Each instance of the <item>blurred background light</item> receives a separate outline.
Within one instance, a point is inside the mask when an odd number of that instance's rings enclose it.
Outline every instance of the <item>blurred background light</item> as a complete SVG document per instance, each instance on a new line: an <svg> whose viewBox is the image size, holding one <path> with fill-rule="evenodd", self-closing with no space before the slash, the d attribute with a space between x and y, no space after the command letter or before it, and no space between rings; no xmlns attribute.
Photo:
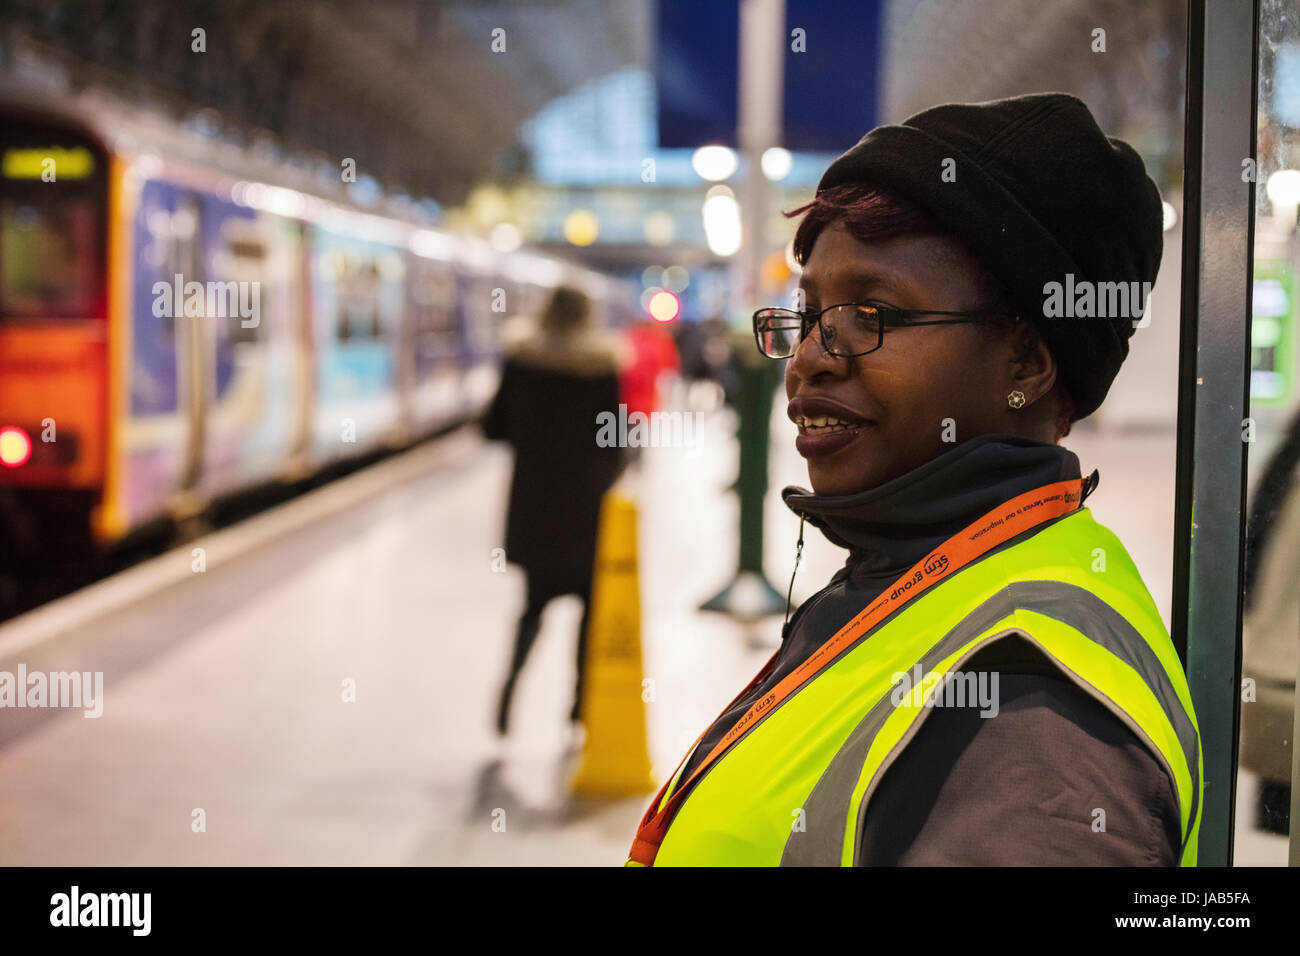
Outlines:
<svg viewBox="0 0 1300 956"><path fill-rule="evenodd" d="M493 247L504 252L511 252L519 249L522 243L522 236L517 226L508 222L502 222L493 227L489 235L489 240Z"/></svg>
<svg viewBox="0 0 1300 956"><path fill-rule="evenodd" d="M673 242L676 235L676 221L670 213L657 209L646 214L643 220L643 231L646 241L652 246L666 246Z"/></svg>
<svg viewBox="0 0 1300 956"><path fill-rule="evenodd" d="M690 274L684 267L677 265L672 265L663 270L661 285L672 292L680 293L688 287L690 282Z"/></svg>
<svg viewBox="0 0 1300 956"><path fill-rule="evenodd" d="M1269 200L1276 205L1294 206L1300 203L1300 171L1293 169L1284 169L1273 172L1267 179L1266 190Z"/></svg>
<svg viewBox="0 0 1300 956"><path fill-rule="evenodd" d="M1178 215L1173 205L1167 202L1162 202L1163 218L1163 230L1168 231L1174 227L1178 221Z"/></svg>
<svg viewBox="0 0 1300 956"><path fill-rule="evenodd" d="M732 191L724 186L714 186L706 195L702 210L704 228L709 249L716 255L725 256L734 255L741 247L741 230L739 206Z"/></svg>
<svg viewBox="0 0 1300 956"><path fill-rule="evenodd" d="M681 309L680 300L673 292L661 289L653 294L649 300L647 310L651 317L656 321L665 323L672 321L678 317Z"/></svg>
<svg viewBox="0 0 1300 956"><path fill-rule="evenodd" d="M786 263L792 275L797 276L801 274L802 268L796 259L794 253L794 241L792 237L786 245L784 250Z"/></svg>
<svg viewBox="0 0 1300 956"><path fill-rule="evenodd" d="M703 146L692 153L692 167L701 178L715 182L725 180L734 174L738 165L738 158L734 150L724 146Z"/></svg>
<svg viewBox="0 0 1300 956"><path fill-rule="evenodd" d="M563 232L567 241L576 246L587 246L595 242L599 231L599 224L596 216L590 211L583 209L575 209L565 217L563 225Z"/></svg>
<svg viewBox="0 0 1300 956"><path fill-rule="evenodd" d="M784 180L789 174L793 165L793 158L791 152L781 147L771 147L763 153L761 159L761 167L766 178L774 182Z"/></svg>

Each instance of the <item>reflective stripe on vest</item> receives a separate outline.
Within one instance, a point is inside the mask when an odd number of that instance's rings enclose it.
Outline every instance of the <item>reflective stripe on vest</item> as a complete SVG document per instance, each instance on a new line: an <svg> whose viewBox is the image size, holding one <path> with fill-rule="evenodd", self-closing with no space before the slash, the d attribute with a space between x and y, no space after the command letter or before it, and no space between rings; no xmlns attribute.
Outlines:
<svg viewBox="0 0 1300 956"><path fill-rule="evenodd" d="M930 710L919 693L895 703L897 679L919 662L925 688L991 643L1013 634L1025 635L1071 680L1106 706L1134 732L1167 772L1179 800L1183 839L1180 862L1195 866L1200 817L1201 747L1184 673L1156 608L1122 544L1085 509L1047 525L1020 542L988 555L922 595L859 641L755 726L698 781L672 820L655 865L852 865L859 862L861 830L877 783L921 727ZM1093 823L1085 808L1080 819Z"/></svg>

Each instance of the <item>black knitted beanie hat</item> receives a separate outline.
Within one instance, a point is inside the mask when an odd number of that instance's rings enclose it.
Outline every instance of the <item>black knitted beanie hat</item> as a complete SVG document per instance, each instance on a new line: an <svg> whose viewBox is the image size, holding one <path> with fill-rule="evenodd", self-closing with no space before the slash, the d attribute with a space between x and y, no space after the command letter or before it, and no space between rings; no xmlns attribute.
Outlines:
<svg viewBox="0 0 1300 956"><path fill-rule="evenodd" d="M916 114L900 124L874 128L826 169L817 191L853 182L888 188L922 208L965 243L1005 285L1023 318L1037 323L1057 362L1061 379L1075 402L1077 419L1092 413L1101 403L1128 352L1128 340L1141 317L1141 307L1130 298L1122 309L1114 283L1125 283L1124 293L1150 290L1162 258L1162 199L1137 153L1125 142L1104 134L1084 102L1065 93L1038 93L981 103L941 105ZM1090 285L1089 299L1074 301ZM1053 301L1052 282L1060 292Z"/></svg>

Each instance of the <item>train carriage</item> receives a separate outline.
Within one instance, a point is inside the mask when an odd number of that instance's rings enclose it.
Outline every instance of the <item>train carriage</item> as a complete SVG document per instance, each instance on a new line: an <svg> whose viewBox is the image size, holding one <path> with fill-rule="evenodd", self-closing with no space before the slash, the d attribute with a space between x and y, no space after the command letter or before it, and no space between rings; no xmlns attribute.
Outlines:
<svg viewBox="0 0 1300 956"><path fill-rule="evenodd" d="M532 252L501 253L478 237L459 236L354 205L339 188L327 196L299 172L161 123L110 110L60 111L0 105L3 177L0 181L0 530L11 542L7 558L111 544L143 528L196 515L224 496L268 482L300 479L338 460L405 444L480 412L496 387L504 320L537 309L555 284L573 281L596 293L598 310L622 318L632 295L622 284Z"/></svg>

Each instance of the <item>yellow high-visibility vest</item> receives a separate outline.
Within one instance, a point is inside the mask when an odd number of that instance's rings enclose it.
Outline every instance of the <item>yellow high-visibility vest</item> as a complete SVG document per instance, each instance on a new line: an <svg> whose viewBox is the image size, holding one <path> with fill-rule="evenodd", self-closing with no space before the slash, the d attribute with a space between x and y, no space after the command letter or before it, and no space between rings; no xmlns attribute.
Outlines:
<svg viewBox="0 0 1300 956"><path fill-rule="evenodd" d="M1180 865L1196 865L1203 763L1199 732L1182 665L1148 590L1120 540L1082 508L1001 550L992 552L926 591L888 618L771 711L704 772L672 818L653 865L853 865L859 862L862 829L872 796L883 775L911 741L932 709L927 703L937 682L991 643L1015 634L1030 640L1069 679L1108 708L1134 732L1167 773L1179 798L1182 839ZM924 680L909 692L900 694L899 674L915 675L917 664Z"/></svg>

